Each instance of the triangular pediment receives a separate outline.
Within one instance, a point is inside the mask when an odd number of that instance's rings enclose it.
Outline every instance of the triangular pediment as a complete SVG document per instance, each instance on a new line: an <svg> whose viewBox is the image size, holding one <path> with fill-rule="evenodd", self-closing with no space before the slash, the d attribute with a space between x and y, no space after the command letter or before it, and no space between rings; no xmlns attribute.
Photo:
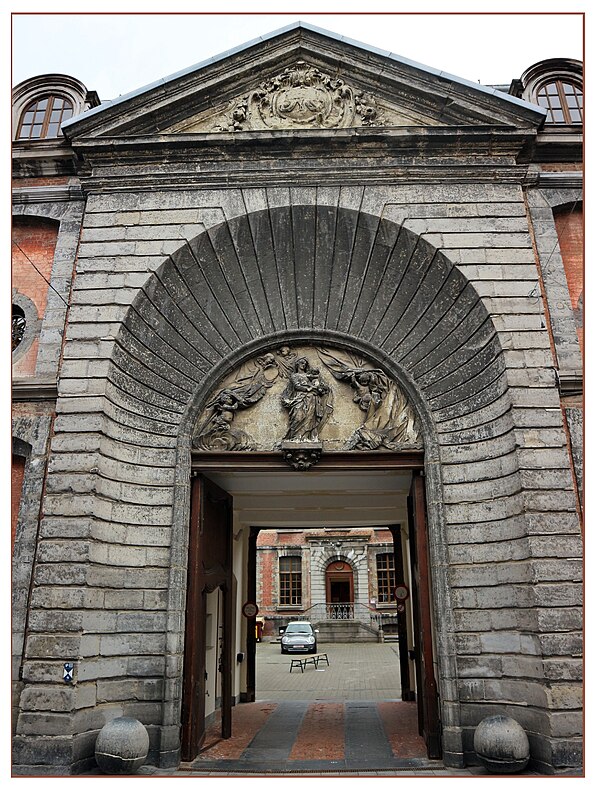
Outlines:
<svg viewBox="0 0 600 796"><path fill-rule="evenodd" d="M93 109L68 122L63 128L69 138L119 136L179 135L313 129L475 126L539 127L545 117L543 110L496 90L478 85L382 51L371 48L301 23L286 28Z"/></svg>
<svg viewBox="0 0 600 796"><path fill-rule="evenodd" d="M396 106L377 94L358 88L338 72L327 72L308 61L299 59L279 72L253 84L249 90L221 106L202 112L164 131L171 133L196 133L274 130L323 129L340 129L356 127L372 127L425 126L441 124L419 109Z"/></svg>

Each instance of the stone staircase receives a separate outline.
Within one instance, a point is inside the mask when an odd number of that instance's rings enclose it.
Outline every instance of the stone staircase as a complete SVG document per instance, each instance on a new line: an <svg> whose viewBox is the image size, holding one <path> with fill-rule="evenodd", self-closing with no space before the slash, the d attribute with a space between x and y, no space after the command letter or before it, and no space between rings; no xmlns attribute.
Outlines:
<svg viewBox="0 0 600 796"><path fill-rule="evenodd" d="M319 629L318 643L338 643L369 642L380 641L380 634L376 628L366 624L357 619L323 619L313 622L315 629Z"/></svg>

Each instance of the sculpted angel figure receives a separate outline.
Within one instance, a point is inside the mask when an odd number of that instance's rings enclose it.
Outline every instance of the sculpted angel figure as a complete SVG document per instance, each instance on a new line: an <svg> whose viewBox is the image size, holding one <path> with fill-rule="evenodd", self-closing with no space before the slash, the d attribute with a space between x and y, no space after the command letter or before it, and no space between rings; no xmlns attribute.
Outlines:
<svg viewBox="0 0 600 796"><path fill-rule="evenodd" d="M344 446L349 450L375 450L381 448L400 450L418 444L420 437L418 420L408 401L397 385L380 369L371 367L366 362L340 352L335 355L324 349L320 349L319 354L322 361L337 380L347 382L352 386L354 394L353 400L366 414L364 421L351 435Z"/></svg>
<svg viewBox="0 0 600 796"><path fill-rule="evenodd" d="M197 430L192 441L192 447L201 450L220 450L233 451L254 450L256 446L253 440L242 430L232 428L236 410L250 405L259 399L258 391L253 393L246 388L241 390L229 389L222 389L205 408L211 412Z"/></svg>
<svg viewBox="0 0 600 796"><path fill-rule="evenodd" d="M327 399L330 389L322 380L318 369L312 369L307 359L301 356L295 363L293 372L290 374L288 384L282 395L282 402L289 414L288 430L284 439L292 441L302 441L319 442L318 435L332 410L332 406Z"/></svg>
<svg viewBox="0 0 600 796"><path fill-rule="evenodd" d="M206 406L204 419L197 427L193 436L192 445L195 449L233 451L256 450L256 443L244 430L232 428L236 412L247 408L261 400L274 381L267 376L267 371L274 371L277 377L276 362L274 356L268 353L257 358L252 364L248 373L241 368L235 383L219 391L216 395Z"/></svg>

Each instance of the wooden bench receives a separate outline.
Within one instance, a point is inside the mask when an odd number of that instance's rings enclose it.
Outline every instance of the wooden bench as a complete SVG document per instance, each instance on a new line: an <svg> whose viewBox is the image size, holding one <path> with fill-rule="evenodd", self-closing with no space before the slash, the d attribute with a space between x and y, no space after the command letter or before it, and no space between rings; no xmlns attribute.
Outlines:
<svg viewBox="0 0 600 796"><path fill-rule="evenodd" d="M313 664L316 670L321 662L326 663L328 667L329 665L328 657L326 653L323 653L301 659L291 659L289 672L291 673L293 669L299 668L303 672L308 664Z"/></svg>

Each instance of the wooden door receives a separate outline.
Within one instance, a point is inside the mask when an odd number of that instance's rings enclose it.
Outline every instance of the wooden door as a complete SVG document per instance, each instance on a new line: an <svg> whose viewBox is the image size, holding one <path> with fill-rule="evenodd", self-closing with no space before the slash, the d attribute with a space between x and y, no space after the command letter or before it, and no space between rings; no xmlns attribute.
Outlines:
<svg viewBox="0 0 600 796"><path fill-rule="evenodd" d="M188 562L188 579L182 708L182 760L192 760L199 754L206 730L205 724L206 662L206 594L218 588L222 591L223 631L220 665L221 675L221 696L222 736L226 738L231 736L233 610L232 587L232 497L204 476L199 475L192 478L190 534Z"/></svg>
<svg viewBox="0 0 600 796"><path fill-rule="evenodd" d="M332 604L338 603L351 604L354 602L354 593L353 570L349 563L341 561L336 561L329 564L326 570L326 597L327 603Z"/></svg>
<svg viewBox="0 0 600 796"><path fill-rule="evenodd" d="M429 576L428 535L426 513L425 481L421 472L415 471L413 475L408 501L409 536L413 595L413 614L418 715L419 731L425 741L429 758L438 759L442 758L441 739L441 728L439 718L437 686L434 671Z"/></svg>

